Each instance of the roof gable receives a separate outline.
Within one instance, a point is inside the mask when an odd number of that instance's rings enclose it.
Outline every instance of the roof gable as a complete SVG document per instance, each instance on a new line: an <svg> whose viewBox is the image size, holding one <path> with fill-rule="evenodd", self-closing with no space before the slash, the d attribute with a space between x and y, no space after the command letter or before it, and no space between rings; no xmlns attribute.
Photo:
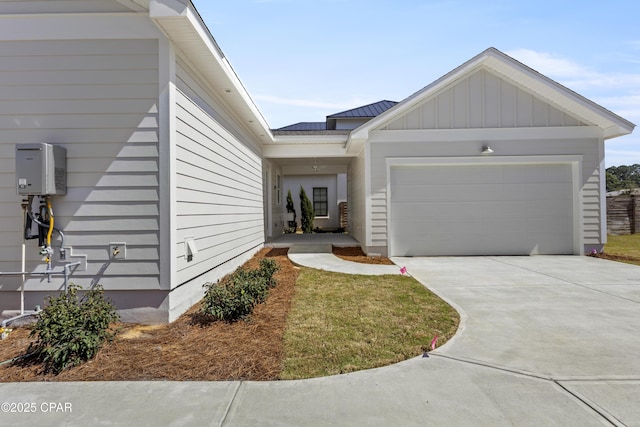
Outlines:
<svg viewBox="0 0 640 427"><path fill-rule="evenodd" d="M470 78L480 70L485 70L487 75L494 76L525 93L533 96L539 106L546 105L553 109L553 113L558 118L558 111L582 125L598 126L606 139L630 133L636 125L611 112L537 72L494 48L490 48L483 52L403 101L394 108L369 121L351 133L350 141L367 139L369 131L384 128L391 125L398 126L397 120L403 116L410 117L411 112L415 115L416 109L466 79ZM441 100L445 103L445 96ZM445 127L446 123L440 123Z"/></svg>
<svg viewBox="0 0 640 427"><path fill-rule="evenodd" d="M433 93L430 97L382 127L383 130L450 129L496 128L567 126L584 126L588 125L576 117L539 98L533 94L485 68L481 68L453 84Z"/></svg>

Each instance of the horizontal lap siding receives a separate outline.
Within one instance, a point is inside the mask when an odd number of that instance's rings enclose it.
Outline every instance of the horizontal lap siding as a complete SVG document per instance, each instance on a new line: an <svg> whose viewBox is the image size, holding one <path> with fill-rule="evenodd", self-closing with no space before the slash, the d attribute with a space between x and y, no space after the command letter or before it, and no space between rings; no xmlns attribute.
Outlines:
<svg viewBox="0 0 640 427"><path fill-rule="evenodd" d="M0 2L0 14L41 13L80 13L103 12L129 12L132 10L114 0L110 1L98 0L43 0L39 1L4 1Z"/></svg>
<svg viewBox="0 0 640 427"><path fill-rule="evenodd" d="M154 40L87 40L59 41L0 42L0 224L0 271L20 269L21 219L20 198L15 193L15 144L46 142L63 145L67 150L68 194L53 199L56 224L66 233L66 245L73 247L73 254L86 254L88 259L88 271L74 273L71 281L83 285L101 282L107 289L159 289L158 142L158 42ZM110 262L108 248L109 242L127 242L127 260ZM42 268L36 241L27 241L28 269ZM26 285L29 290L50 290L60 288L61 280L55 279L50 284L33 279ZM41 2L59 5L79 2ZM55 232L54 248L60 244ZM99 2L87 2L87 7L93 7ZM9 287L15 289L18 283L14 280Z"/></svg>
<svg viewBox="0 0 640 427"><path fill-rule="evenodd" d="M178 90L176 130L177 134L176 163L177 179L177 232L176 236L178 264L178 283L184 283L262 244L264 240L262 169L260 157L185 94ZM186 259L184 239L190 237L195 238L198 254L191 262Z"/></svg>

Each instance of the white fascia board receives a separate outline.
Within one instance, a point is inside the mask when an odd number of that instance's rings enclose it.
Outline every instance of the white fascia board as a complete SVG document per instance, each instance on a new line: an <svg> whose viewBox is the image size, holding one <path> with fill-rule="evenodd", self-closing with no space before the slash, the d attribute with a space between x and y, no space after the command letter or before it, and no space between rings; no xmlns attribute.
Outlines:
<svg viewBox="0 0 640 427"><path fill-rule="evenodd" d="M230 106L240 124L251 131L262 144L264 137L269 141L273 141L273 136L265 119L206 26L200 16L191 3L185 4L177 0L150 0L149 15L166 35L170 39L196 64L206 64L205 68L212 68L214 72L207 70L201 73L206 77L215 77L212 86L219 89L222 100ZM171 31L176 21L183 24L178 31Z"/></svg>
<svg viewBox="0 0 640 427"><path fill-rule="evenodd" d="M310 175L310 176L346 174L348 169L348 165L322 165L322 169L317 170L319 171L314 171L310 165L306 164L304 165L286 165L282 166L282 174L286 176L295 175Z"/></svg>
<svg viewBox="0 0 640 427"><path fill-rule="evenodd" d="M263 145L263 158L302 158L325 157L352 157L346 155L344 147L342 143L336 144L327 143L323 144L298 144L294 145L288 144L270 144L272 143Z"/></svg>
<svg viewBox="0 0 640 427"><path fill-rule="evenodd" d="M98 14L90 13L51 14L0 15L0 39L7 41L52 40L57 39L69 40L86 39L152 39L161 37L162 33L150 22L146 13L104 13Z"/></svg>
<svg viewBox="0 0 640 427"><path fill-rule="evenodd" d="M581 164L584 157L583 155L526 155L522 156L499 156L495 157L479 156L447 157L387 157L385 160L387 167L396 166L413 166L458 165L462 166L467 165L501 165L524 164L566 164L570 163Z"/></svg>
<svg viewBox="0 0 640 427"><path fill-rule="evenodd" d="M298 135L288 136L276 135L274 138L273 143L287 145L298 145L321 144L340 144L344 147L347 141L347 135Z"/></svg>
<svg viewBox="0 0 640 427"><path fill-rule="evenodd" d="M551 139L549 138L569 139L602 138L602 130L594 126L577 126L573 127L544 127L510 128L464 129L438 129L416 130L377 130L372 132L368 141L372 143L379 142L436 142L459 141L492 141L505 140L509 141L520 140Z"/></svg>

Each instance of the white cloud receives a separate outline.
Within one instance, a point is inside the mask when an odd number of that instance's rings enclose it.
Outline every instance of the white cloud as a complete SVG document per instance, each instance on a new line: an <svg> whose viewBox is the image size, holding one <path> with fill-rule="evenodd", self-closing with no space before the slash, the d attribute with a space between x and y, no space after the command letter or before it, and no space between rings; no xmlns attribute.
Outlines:
<svg viewBox="0 0 640 427"><path fill-rule="evenodd" d="M589 90L613 90L640 91L640 74L624 73L607 73L599 72L570 60L547 52L540 52L528 49L515 49L517 50L508 51L507 54L539 72L554 79L572 89L580 91Z"/></svg>
<svg viewBox="0 0 640 427"><path fill-rule="evenodd" d="M573 78L577 76L581 76L589 72L589 70L567 59L555 56L549 53L536 51L528 49L518 49L506 52L510 56L545 75L552 75L558 78Z"/></svg>

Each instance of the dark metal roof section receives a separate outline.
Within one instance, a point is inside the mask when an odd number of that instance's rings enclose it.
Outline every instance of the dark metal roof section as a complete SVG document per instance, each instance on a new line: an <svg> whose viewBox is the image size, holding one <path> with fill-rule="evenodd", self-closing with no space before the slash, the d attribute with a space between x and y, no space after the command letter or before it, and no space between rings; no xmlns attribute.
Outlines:
<svg viewBox="0 0 640 427"><path fill-rule="evenodd" d="M280 128L274 130L278 131L317 131L326 130L326 122L301 122L294 124L290 125Z"/></svg>
<svg viewBox="0 0 640 427"><path fill-rule="evenodd" d="M295 131L274 129L272 132L274 136L299 136L306 135L304 136L315 135L333 135L331 136L340 135L347 135L352 131L347 129L341 130L301 130Z"/></svg>
<svg viewBox="0 0 640 427"><path fill-rule="evenodd" d="M301 122L273 130L274 135L282 135L305 134L312 135L347 134L351 131L343 129L336 130L336 121L343 119L370 119L378 116L397 104L399 102L384 100L378 102L356 108L331 115L327 117L325 122Z"/></svg>
<svg viewBox="0 0 640 427"><path fill-rule="evenodd" d="M376 117L396 105L398 102L386 100L383 100L378 102L356 108L331 115L326 117L327 119L348 118L371 118Z"/></svg>

